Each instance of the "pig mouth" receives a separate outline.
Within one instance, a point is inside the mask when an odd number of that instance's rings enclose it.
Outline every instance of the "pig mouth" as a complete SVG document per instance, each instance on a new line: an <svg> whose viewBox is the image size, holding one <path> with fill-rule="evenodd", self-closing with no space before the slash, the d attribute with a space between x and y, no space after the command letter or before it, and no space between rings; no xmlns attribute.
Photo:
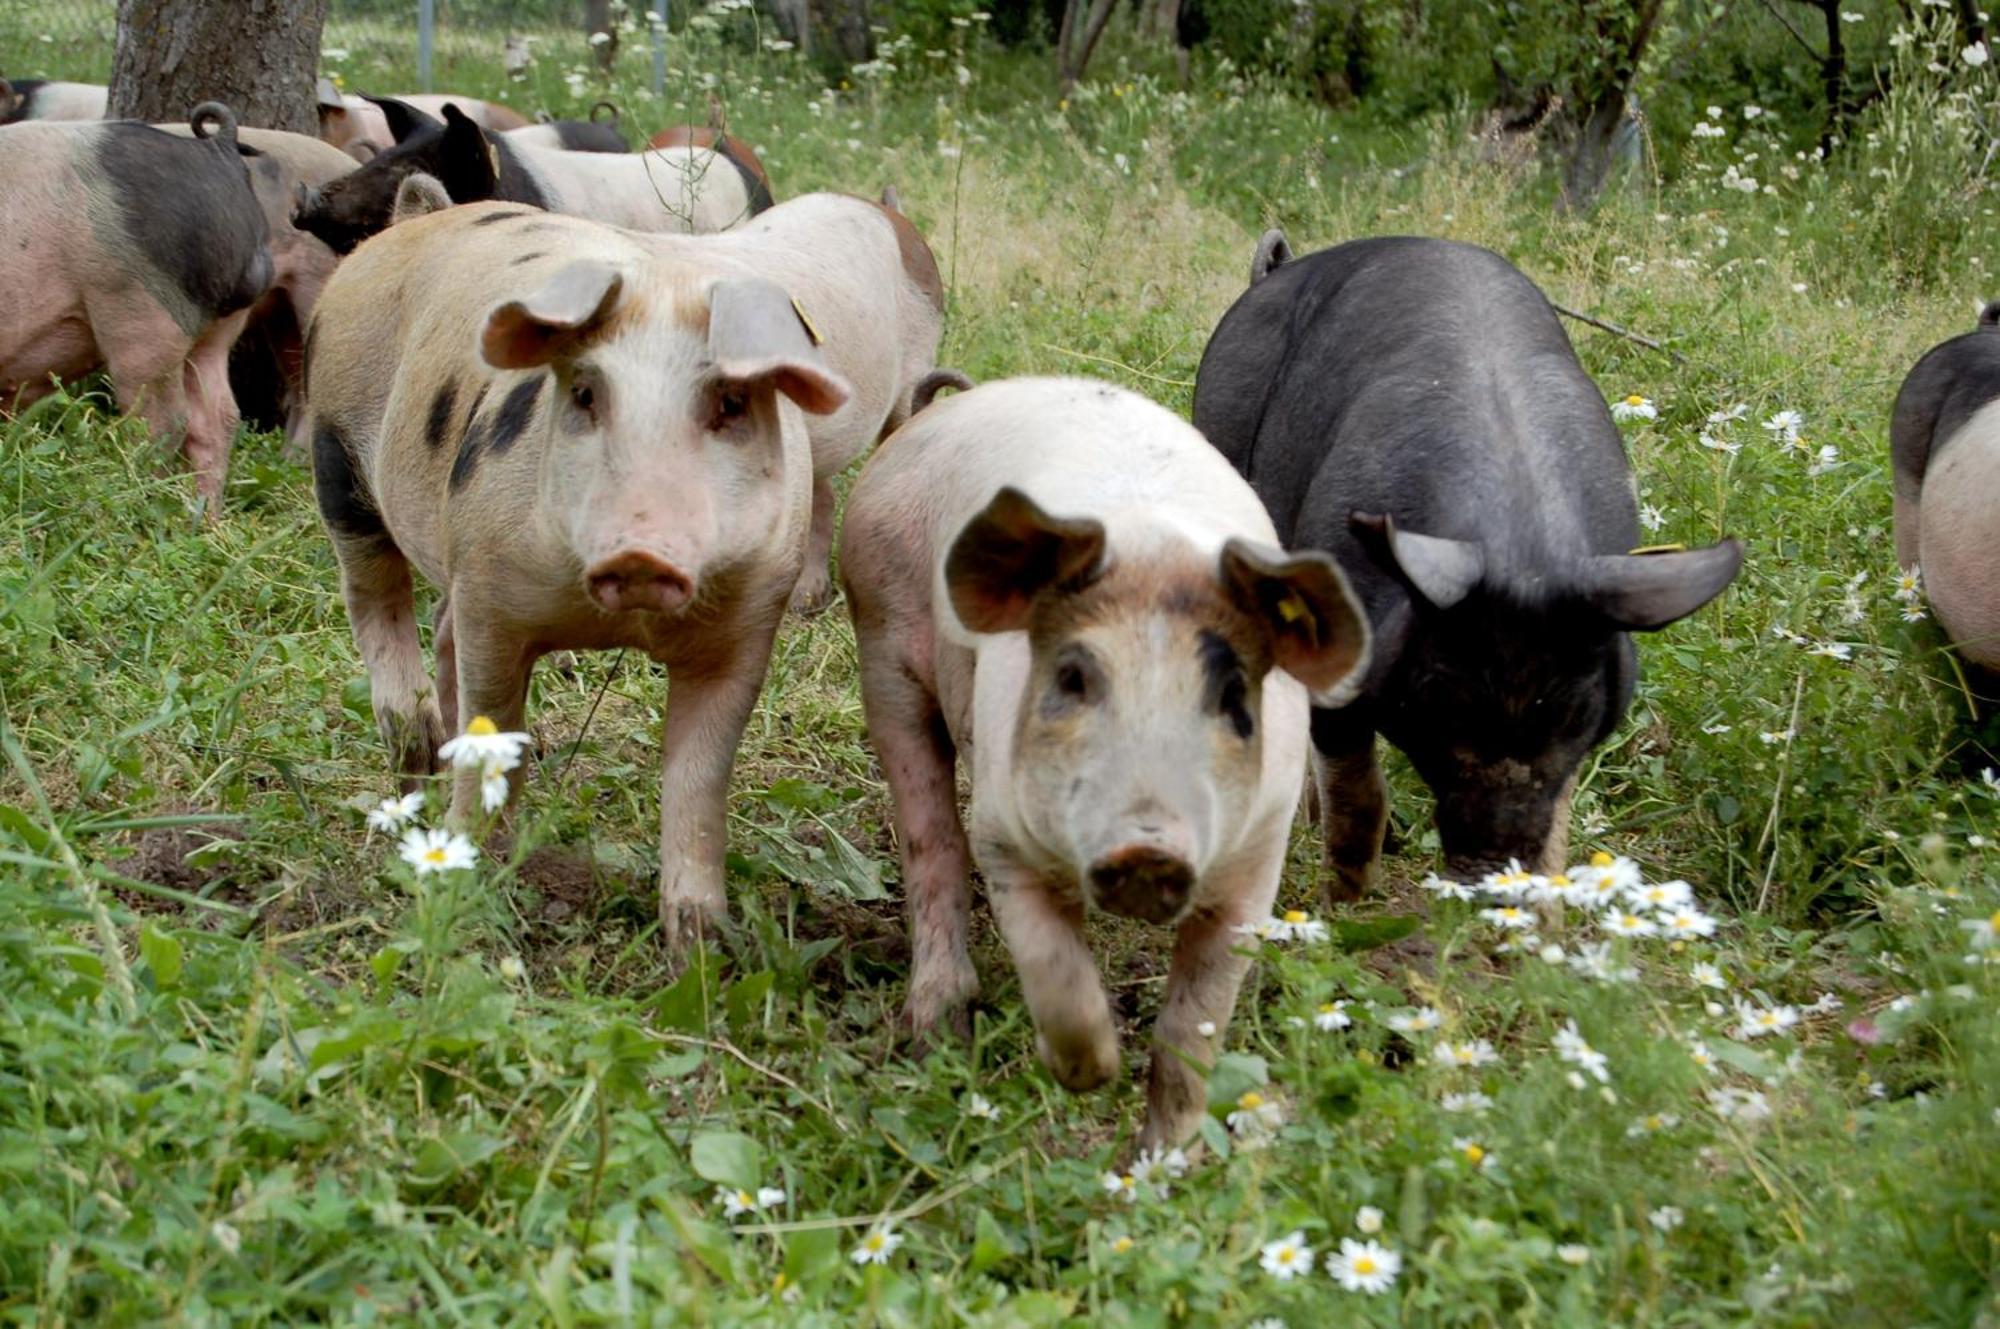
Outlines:
<svg viewBox="0 0 2000 1329"><path fill-rule="evenodd" d="M1152 847L1135 847L1111 852L1092 866L1089 876L1092 899L1101 910L1147 923L1164 924L1176 921L1187 908L1194 884L1194 872L1186 862L1173 855Z"/></svg>
<svg viewBox="0 0 2000 1329"><path fill-rule="evenodd" d="M638 613L671 614L683 610L693 598L693 580L673 562L646 550L625 551L597 563L585 572L585 591L600 608L612 614Z"/></svg>

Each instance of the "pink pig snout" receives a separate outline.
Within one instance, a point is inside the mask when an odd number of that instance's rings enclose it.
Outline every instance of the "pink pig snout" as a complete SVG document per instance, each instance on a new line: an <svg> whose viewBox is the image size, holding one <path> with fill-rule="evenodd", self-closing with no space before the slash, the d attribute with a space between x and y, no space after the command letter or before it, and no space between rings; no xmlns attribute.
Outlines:
<svg viewBox="0 0 2000 1329"><path fill-rule="evenodd" d="M599 561L585 571L585 581L590 595L604 610L614 613L634 612L673 613L685 607L694 595L694 580L680 567L659 554L643 549L626 549Z"/></svg>
<svg viewBox="0 0 2000 1329"><path fill-rule="evenodd" d="M1092 863L1089 873L1091 894L1098 907L1112 913L1150 923L1168 923L1178 918L1187 906L1195 881L1195 870L1185 857L1156 842L1143 841L1119 847Z"/></svg>

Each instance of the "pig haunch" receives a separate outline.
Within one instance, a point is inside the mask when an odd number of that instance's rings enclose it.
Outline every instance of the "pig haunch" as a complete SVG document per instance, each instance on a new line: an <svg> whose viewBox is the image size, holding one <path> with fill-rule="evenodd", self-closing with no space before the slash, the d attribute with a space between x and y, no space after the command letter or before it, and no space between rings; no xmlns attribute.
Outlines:
<svg viewBox="0 0 2000 1329"><path fill-rule="evenodd" d="M1921 566L1924 591L1945 632L1965 659L1986 670L2000 670L2000 532L1994 513L2000 512L2000 301L1984 307L1975 330L1940 343L1919 359L1900 388L1891 417L1895 544L1899 566Z"/></svg>
<svg viewBox="0 0 2000 1329"><path fill-rule="evenodd" d="M1629 703L1637 668L1630 632L1662 628L1717 596L1741 565L1737 543L1640 556L1636 501L1620 435L1541 291L1495 253L1460 244L1406 236L1362 240L1298 258L1275 230L1258 242L1249 289L1217 325L1198 372L1193 421L1253 485L1289 546L1327 550L1352 580L1374 627L1376 653L1357 702L1341 710L1315 709L1312 726L1330 898L1350 901L1369 889L1387 820L1386 788L1373 753L1378 732L1404 751L1437 796L1437 820L1449 871L1465 877L1506 863L1561 865L1573 779L1586 754L1610 736Z"/></svg>
<svg viewBox="0 0 2000 1329"><path fill-rule="evenodd" d="M0 409L14 409L47 394L51 378L72 378L105 366L121 410L140 414L157 436L182 442L210 516L217 515L238 410L227 379L228 351L275 275L268 228L250 179L256 151L239 144L233 115L213 102L196 108L194 137L178 137L134 122L22 123L0 128L0 178L14 182L0 197L0 305L19 315L0 329Z"/></svg>
<svg viewBox="0 0 2000 1329"><path fill-rule="evenodd" d="M1305 762L1308 692L1335 703L1367 659L1368 626L1338 569L1323 555L1286 556L1254 494L1188 424L1136 394L1080 379L1020 379L988 384L927 405L864 468L851 493L840 559L856 629L868 730L893 796L914 955L904 1018L919 1039L962 1022L978 983L968 955L969 866L976 861L1035 1023L1040 1056L1064 1086L1086 1090L1114 1077L1120 1064L1111 1011L1081 928L1090 908L1176 928L1174 955L1156 1031L1142 1146L1165 1148L1189 1137L1204 1111L1204 1083L1248 963L1238 926L1267 917L1276 893ZM958 819L955 771L961 752L973 768L969 827Z"/></svg>

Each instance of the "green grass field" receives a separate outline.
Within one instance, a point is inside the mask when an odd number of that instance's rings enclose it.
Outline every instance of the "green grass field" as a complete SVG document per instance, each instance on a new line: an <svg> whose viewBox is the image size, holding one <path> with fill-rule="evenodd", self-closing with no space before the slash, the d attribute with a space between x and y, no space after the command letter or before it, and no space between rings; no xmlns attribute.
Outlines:
<svg viewBox="0 0 2000 1329"><path fill-rule="evenodd" d="M1656 147L1672 184L1624 188L1591 218L1556 218L1544 183L1484 163L1459 122L1401 126L1333 115L1211 68L1184 93L1115 32L1091 82L1058 109L1041 64L984 50L974 26L830 92L785 53L744 55L700 30L677 46L667 104L647 100L638 50L613 89L629 126L703 113L702 67L786 195L894 184L937 250L951 293L943 361L975 375L1094 373L1185 410L1206 333L1243 286L1256 233L1276 220L1301 251L1375 232L1440 234L1500 249L1562 302L1665 341L1673 357L1578 325L1572 336L1607 395L1656 403L1626 434L1657 541L1744 540L1746 571L1713 607L1643 644L1640 699L1583 775L1573 841L1685 881L1723 926L1707 941L1626 940L1592 963L1587 914L1540 935L1562 958L1516 949L1470 905L1418 890L1437 850L1422 786L1392 759L1396 837L1382 897L1333 917L1330 941L1264 946L1210 1083L1215 1112L1186 1176L1112 1192L1133 1161L1146 1037L1167 961L1164 934L1131 925L1094 931L1134 1074L1095 1096L1066 1095L1039 1066L1013 975L982 908L974 927L983 990L972 1041L913 1061L893 1032L907 964L887 798L865 739L843 613L788 624L739 762L731 828L734 935L675 978L653 935L662 672L629 656L541 669L529 713L538 748L513 836L470 871L416 879L362 816L392 789L305 473L269 435L240 442L224 522L198 526L187 476L92 392L43 402L0 432L0 1320L23 1324L259 1323L993 1325L2000 1325L2000 969L1963 924L2000 908L2000 795L1936 625L1905 620L1890 541L1886 417L1898 381L1924 347L1971 326L1994 231L1983 197L1927 192L1923 117L1884 115L1883 146L1827 166L1732 112L1726 139ZM522 84L461 58L451 87L560 111L595 99L550 50ZM333 28L350 88L408 82L403 36ZM1322 1266L1368 1226L1401 1267L1382 1293L1349 1290ZM1321 915L1310 829L1301 825L1281 902ZM1266 1249L1297 1232L1320 1268L1282 1279ZM1736 1002L1799 1013L1781 1033L1746 1037ZM1226 1122L1253 1092L1280 1124L1248 1141ZM1569 1021L1605 1058L1603 1081L1558 1053ZM1435 1044L1485 1041L1490 1065L1441 1065ZM717 1188L784 1195L736 1216ZM1803 414L1802 444L1761 427L1780 410ZM885 1263L855 1261L876 1229L893 1231Z"/></svg>

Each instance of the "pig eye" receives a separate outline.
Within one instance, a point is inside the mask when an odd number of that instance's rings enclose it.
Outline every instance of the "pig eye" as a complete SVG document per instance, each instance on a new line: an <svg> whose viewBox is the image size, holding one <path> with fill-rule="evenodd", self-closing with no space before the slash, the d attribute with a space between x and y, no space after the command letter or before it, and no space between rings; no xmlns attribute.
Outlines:
<svg viewBox="0 0 2000 1329"><path fill-rule="evenodd" d="M1050 686L1043 705L1044 715L1057 715L1082 706L1093 705L1101 701L1106 690L1105 678L1097 663L1087 650L1079 646L1070 646L1058 656L1051 674Z"/></svg>
<svg viewBox="0 0 2000 1329"><path fill-rule="evenodd" d="M719 431L727 428L744 418L749 411L749 394L744 388L724 386L715 393L712 417L709 426L711 431Z"/></svg>
<svg viewBox="0 0 2000 1329"><path fill-rule="evenodd" d="M580 411L588 415L595 415L595 395L593 385L586 379L580 378L571 382L569 390L570 402Z"/></svg>

